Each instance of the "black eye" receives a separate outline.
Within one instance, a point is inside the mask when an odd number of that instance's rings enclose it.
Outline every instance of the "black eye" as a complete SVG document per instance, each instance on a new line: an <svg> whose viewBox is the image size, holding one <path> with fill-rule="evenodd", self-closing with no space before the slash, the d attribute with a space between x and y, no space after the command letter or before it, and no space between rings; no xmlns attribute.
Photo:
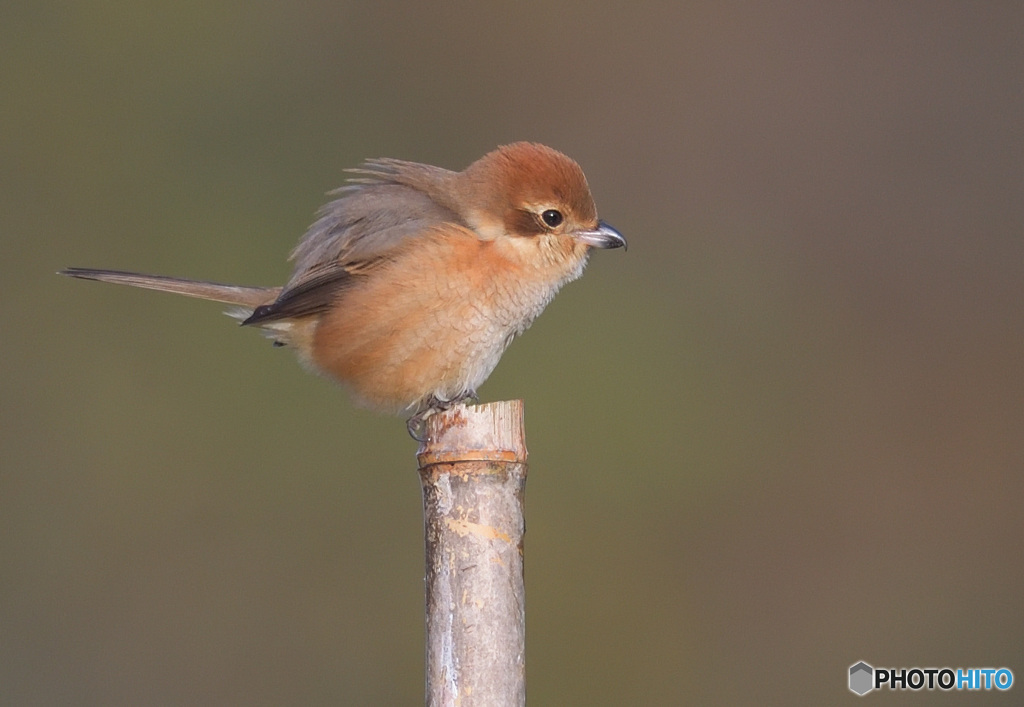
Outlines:
<svg viewBox="0 0 1024 707"><path fill-rule="evenodd" d="M547 209L540 215L545 224L550 228L555 228L563 222L563 216L560 211L552 209Z"/></svg>

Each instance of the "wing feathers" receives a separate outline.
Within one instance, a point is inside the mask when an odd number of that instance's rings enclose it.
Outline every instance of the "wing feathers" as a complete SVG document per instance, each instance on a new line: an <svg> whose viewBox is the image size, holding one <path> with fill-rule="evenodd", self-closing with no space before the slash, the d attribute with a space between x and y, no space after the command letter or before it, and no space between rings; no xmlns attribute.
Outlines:
<svg viewBox="0 0 1024 707"><path fill-rule="evenodd" d="M331 305L344 289L358 281L360 274L388 261L411 240L444 224L462 224L460 217L445 205L443 186L455 173L426 165L386 159L367 161L362 168L349 171L356 176L345 186L330 193L339 197L321 208L316 219L291 254L295 267L294 274L275 302L257 308L244 324L256 324L319 313Z"/></svg>

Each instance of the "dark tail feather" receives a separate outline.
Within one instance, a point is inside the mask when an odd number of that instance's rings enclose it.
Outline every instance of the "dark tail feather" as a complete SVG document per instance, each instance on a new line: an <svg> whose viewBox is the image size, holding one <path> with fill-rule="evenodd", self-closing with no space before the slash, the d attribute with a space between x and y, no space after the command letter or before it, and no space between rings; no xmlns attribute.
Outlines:
<svg viewBox="0 0 1024 707"><path fill-rule="evenodd" d="M280 292L280 288L272 287L245 287L170 277L111 270L79 268L68 268L58 273L77 278L134 286L236 305L252 309L273 301Z"/></svg>

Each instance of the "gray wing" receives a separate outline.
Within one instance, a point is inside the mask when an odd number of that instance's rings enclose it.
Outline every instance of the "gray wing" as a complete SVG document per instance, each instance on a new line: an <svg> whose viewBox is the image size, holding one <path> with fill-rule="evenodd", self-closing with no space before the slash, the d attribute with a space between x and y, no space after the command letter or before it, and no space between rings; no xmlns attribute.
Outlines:
<svg viewBox="0 0 1024 707"><path fill-rule="evenodd" d="M417 187L423 182L445 183L454 173L439 168L394 160L375 160L352 172L361 175L331 194L339 197L320 208L317 217L290 256L295 263L294 273L275 302L257 308L243 324L255 324L319 313L328 308L342 292L364 273L384 261L410 239L442 223L464 223L454 212Z"/></svg>

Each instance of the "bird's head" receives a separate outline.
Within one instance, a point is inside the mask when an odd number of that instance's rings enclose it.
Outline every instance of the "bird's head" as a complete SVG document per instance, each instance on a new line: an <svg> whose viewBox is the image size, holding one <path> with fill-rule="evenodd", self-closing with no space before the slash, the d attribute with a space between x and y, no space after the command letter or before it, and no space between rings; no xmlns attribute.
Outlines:
<svg viewBox="0 0 1024 707"><path fill-rule="evenodd" d="M457 177L458 190L462 193L463 217L484 240L511 239L518 242L516 249L539 249L548 255L583 258L591 248L617 248L626 246L625 238L616 230L598 218L596 207L583 171L575 161L554 149L535 143L520 142L500 147L476 161Z"/></svg>

